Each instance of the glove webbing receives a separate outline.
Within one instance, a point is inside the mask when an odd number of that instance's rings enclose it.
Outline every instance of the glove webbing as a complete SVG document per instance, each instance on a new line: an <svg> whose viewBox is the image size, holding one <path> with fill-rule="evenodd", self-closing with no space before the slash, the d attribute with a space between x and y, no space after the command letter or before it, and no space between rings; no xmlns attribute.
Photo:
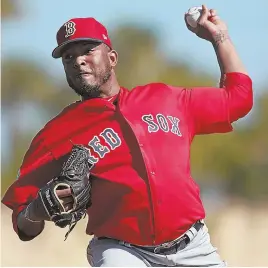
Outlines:
<svg viewBox="0 0 268 268"><path fill-rule="evenodd" d="M66 241L69 235L76 225L78 221L74 221L76 222L71 222L69 225L69 229L65 235L65 237L64 241ZM84 211L82 216L80 217L84 219L86 216L86 211Z"/></svg>

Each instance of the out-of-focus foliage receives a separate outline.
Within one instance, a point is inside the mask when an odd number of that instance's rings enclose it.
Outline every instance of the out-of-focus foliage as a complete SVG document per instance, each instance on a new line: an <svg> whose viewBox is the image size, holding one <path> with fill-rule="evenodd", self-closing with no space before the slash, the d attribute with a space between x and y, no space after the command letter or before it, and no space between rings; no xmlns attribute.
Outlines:
<svg viewBox="0 0 268 268"><path fill-rule="evenodd" d="M14 16L18 14L18 8L14 0L2 0L1 3L1 19L6 19Z"/></svg>
<svg viewBox="0 0 268 268"><path fill-rule="evenodd" d="M268 130L267 126L268 122L268 93L255 103L257 110L252 124L240 129L235 125L233 133L221 135L209 135L196 138L193 144L192 155L192 164L194 173L197 177L201 174L201 180L205 180L213 184L219 182L225 187L228 194L236 195L253 199L263 199L268 197L268 182L267 178L268 170L268 158L267 154L268 146Z"/></svg>
<svg viewBox="0 0 268 268"><path fill-rule="evenodd" d="M267 177L268 171L268 95L266 94L260 99L255 101L255 112L253 122L242 128L239 124L235 124L235 129L233 133L218 135L211 135L196 137L192 149L192 172L194 177L201 184L211 185L220 191L224 190L226 194L238 195L248 198L261 198L268 197L268 181ZM11 145L11 154L9 159L2 168L2 192L6 190L9 184L15 180L19 166L32 138L41 127L71 102L75 101L78 97L68 87L66 83L62 84L51 79L42 66L26 61L10 60L2 63L2 110L9 133L8 137ZM194 73L186 62L170 61L163 52L159 50L157 37L148 28L141 29L131 25L119 28L112 33L113 43L119 54L119 64L116 71L121 85L130 89L137 85L157 81L180 86L215 86L218 80L205 73ZM27 121L28 127L22 124Z"/></svg>
<svg viewBox="0 0 268 268"><path fill-rule="evenodd" d="M124 26L124 27L117 29L112 36L113 45L119 53L119 63L117 70L119 81L125 86L131 89L139 84L145 84L154 81L160 81L165 83L183 86L210 86L215 85L214 79L207 74L199 74L191 72L189 65L183 62L174 62L167 58L163 51L158 48L158 40L154 32L146 28L141 29L134 26Z"/></svg>
<svg viewBox="0 0 268 268"><path fill-rule="evenodd" d="M9 59L2 63L2 91L3 105L6 110L14 107L12 106L20 105L21 102L32 102L36 105L44 109L52 115L60 111L63 107L65 105L75 100L75 94L71 90L67 88L67 84L61 85L56 84L56 81L52 81L48 74L46 73L45 66L38 66L36 63L25 60L21 61ZM43 103L45 103L46 107L43 107Z"/></svg>

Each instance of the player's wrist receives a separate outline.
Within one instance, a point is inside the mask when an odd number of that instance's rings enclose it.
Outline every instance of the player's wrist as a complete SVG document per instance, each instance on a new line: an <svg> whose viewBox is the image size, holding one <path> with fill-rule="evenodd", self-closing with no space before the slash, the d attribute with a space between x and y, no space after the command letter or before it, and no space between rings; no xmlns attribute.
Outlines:
<svg viewBox="0 0 268 268"><path fill-rule="evenodd" d="M25 212L25 216L29 221L36 222L41 222L45 220L50 220L50 219L40 199L40 197L38 197L34 200L26 207Z"/></svg>
<svg viewBox="0 0 268 268"><path fill-rule="evenodd" d="M211 42L214 48L217 49L224 44L226 44L230 43L231 39L230 41L230 37L228 31L229 30L219 30L212 33L211 38Z"/></svg>

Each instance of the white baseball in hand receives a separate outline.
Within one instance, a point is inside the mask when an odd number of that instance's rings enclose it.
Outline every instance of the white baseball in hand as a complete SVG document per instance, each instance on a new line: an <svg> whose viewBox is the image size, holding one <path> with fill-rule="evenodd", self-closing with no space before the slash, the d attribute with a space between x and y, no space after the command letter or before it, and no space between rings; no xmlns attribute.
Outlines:
<svg viewBox="0 0 268 268"><path fill-rule="evenodd" d="M186 14L186 21L191 27L196 28L197 26L198 20L199 20L202 13L202 7L193 7L191 8L190 8Z"/></svg>

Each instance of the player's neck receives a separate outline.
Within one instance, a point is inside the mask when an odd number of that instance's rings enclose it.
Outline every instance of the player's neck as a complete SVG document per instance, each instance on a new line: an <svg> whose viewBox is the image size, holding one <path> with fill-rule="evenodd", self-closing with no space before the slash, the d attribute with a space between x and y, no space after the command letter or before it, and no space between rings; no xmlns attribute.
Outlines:
<svg viewBox="0 0 268 268"><path fill-rule="evenodd" d="M111 83L103 85L103 89L102 87L101 90L100 97L103 98L107 98L112 97L118 94L120 90L120 86L117 81L115 83Z"/></svg>

